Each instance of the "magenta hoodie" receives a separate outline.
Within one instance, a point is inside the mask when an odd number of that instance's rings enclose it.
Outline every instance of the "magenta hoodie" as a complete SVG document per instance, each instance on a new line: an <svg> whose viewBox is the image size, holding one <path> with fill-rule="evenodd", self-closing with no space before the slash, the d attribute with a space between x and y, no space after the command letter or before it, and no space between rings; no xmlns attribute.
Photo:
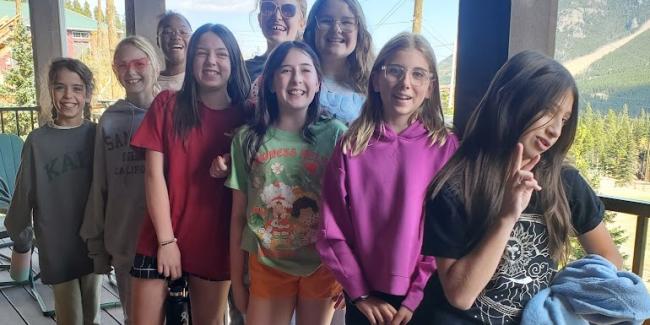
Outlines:
<svg viewBox="0 0 650 325"><path fill-rule="evenodd" d="M393 295L406 296L402 305L412 311L416 309L423 297L423 290L430 276L436 269L434 258L421 255L423 220L422 208L427 187L435 175L449 159L458 147L458 139L451 133L442 146L437 143L432 146L422 122L415 122L398 135L386 125L383 134L377 129L366 150L357 156L343 154L340 143L335 149L323 178L322 207L321 211L323 226L316 245L323 263L327 265L352 299L377 291Z"/></svg>

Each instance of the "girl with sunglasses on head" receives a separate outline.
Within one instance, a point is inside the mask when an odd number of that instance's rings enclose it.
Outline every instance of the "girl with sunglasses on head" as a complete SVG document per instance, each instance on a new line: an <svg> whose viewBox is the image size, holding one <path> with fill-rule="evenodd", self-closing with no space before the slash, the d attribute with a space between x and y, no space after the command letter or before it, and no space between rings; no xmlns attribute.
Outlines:
<svg viewBox="0 0 650 325"><path fill-rule="evenodd" d="M246 72L239 47L232 33L223 25L205 24L193 34L188 47L188 58L183 86L179 92L163 91L156 97L130 144L145 150L145 189L147 204L147 214L141 228L132 271L133 324L162 324L164 300L167 295L167 280L174 280L184 276L188 278L192 317L195 324L223 324L227 295L230 284L228 246L230 211L232 200L230 190L224 187L224 179L208 177L210 164L214 157L229 152L233 133L243 122L243 103L250 89L250 81Z"/></svg>
<svg viewBox="0 0 650 325"><path fill-rule="evenodd" d="M306 0L261 0L257 3L259 10L257 18L260 27L267 42L267 48L264 54L255 57L246 61L246 67L252 81L255 81L258 76L262 73L266 60L271 51L281 43L287 41L301 40L304 29L308 6Z"/></svg>
<svg viewBox="0 0 650 325"><path fill-rule="evenodd" d="M566 261L570 236L576 236L586 253L602 255L619 269L623 261L602 221L604 206L577 170L565 164L566 156L575 137L578 120L578 91L573 77L560 63L537 52L525 51L510 58L496 74L487 91L470 118L460 147L430 186L425 205L425 216L423 254L436 257L438 272L432 279L430 302L424 301L428 308L435 311L434 324L519 324L524 307L535 294L549 286L559 262Z"/></svg>
<svg viewBox="0 0 650 325"><path fill-rule="evenodd" d="M370 71L374 58L372 38L367 28L366 21L361 6L357 0L317 0L311 8L304 35L305 42L311 46L317 53L322 63L324 76L322 84L320 99L321 106L335 117L348 124L357 118L366 97L367 84L370 76Z"/></svg>
<svg viewBox="0 0 650 325"><path fill-rule="evenodd" d="M80 233L88 246L89 256L94 260L94 272L100 274L109 272L112 265L115 269L120 300L124 313L125 324L130 324L130 277L129 272L132 267L138 233L145 211L144 171L145 167L144 152L132 148L129 144L133 135L140 125L158 90L156 79L160 70L160 66L155 48L145 39L139 36L130 36L119 42L114 53L113 66L114 73L126 92L126 98L119 100L108 108L100 118L95 139L93 171L93 180L86 208L85 218Z"/></svg>
<svg viewBox="0 0 650 325"><path fill-rule="evenodd" d="M420 254L422 239L422 205L428 184L457 148L458 142L453 133L444 126L434 53L426 39L416 34L402 33L389 40L380 52L373 66L368 84L368 98L363 107L360 117L354 121L333 154L323 178L322 205L321 214L323 219L321 235L316 245L324 264L330 268L345 290L347 298L346 324L406 324L427 324L428 310L418 307L423 297L423 289L429 277L435 270L434 257L425 257Z"/></svg>
<svg viewBox="0 0 650 325"><path fill-rule="evenodd" d="M187 46L192 33L192 29L188 20L182 14L172 11L167 11L160 19L157 28L157 42L163 54L165 66L158 77L158 82L162 90L171 90L176 91L180 90L184 79L185 71Z"/></svg>

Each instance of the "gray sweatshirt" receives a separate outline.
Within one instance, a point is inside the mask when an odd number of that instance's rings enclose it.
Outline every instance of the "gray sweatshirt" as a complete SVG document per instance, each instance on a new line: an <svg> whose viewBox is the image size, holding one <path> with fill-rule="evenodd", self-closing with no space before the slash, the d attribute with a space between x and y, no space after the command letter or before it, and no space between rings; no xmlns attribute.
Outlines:
<svg viewBox="0 0 650 325"><path fill-rule="evenodd" d="M38 128L30 133L24 144L19 171L17 175L15 191L5 221L5 225L17 252L25 253L31 249L33 241L33 228L39 253L39 260L43 284L56 284L69 281L91 273L93 270L86 246L79 234L92 175L93 146L95 135L95 124L85 120L81 126L68 129L58 129L48 125Z"/></svg>
<svg viewBox="0 0 650 325"><path fill-rule="evenodd" d="M119 100L105 111L100 119L96 135L94 157L93 181L87 203L85 217L80 234L87 243L90 257L94 260L94 273L108 273L111 264L117 268L128 268L132 266L140 225L145 213L144 170L145 164L143 151L135 150L129 145L131 138L141 123L146 111L125 100Z"/></svg>

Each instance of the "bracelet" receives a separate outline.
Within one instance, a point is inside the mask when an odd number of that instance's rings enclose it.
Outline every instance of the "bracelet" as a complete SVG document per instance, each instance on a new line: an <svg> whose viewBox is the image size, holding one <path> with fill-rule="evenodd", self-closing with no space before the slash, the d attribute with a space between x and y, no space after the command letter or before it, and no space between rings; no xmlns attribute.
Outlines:
<svg viewBox="0 0 650 325"><path fill-rule="evenodd" d="M165 241L159 242L159 246L161 247L172 243L176 243L177 242L177 238L173 238L173 239Z"/></svg>
<svg viewBox="0 0 650 325"><path fill-rule="evenodd" d="M369 298L369 295L362 295L357 298L353 300L352 299L352 304L355 304L355 306L358 302L366 300Z"/></svg>

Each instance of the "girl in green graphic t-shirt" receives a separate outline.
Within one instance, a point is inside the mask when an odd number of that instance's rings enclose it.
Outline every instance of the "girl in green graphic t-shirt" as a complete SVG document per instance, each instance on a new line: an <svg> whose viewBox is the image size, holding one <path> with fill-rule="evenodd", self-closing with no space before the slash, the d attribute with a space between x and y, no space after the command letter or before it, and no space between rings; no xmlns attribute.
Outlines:
<svg viewBox="0 0 650 325"><path fill-rule="evenodd" d="M321 181L324 169L338 138L346 129L338 120L321 117L318 98L322 76L318 58L307 44L300 42L285 42L278 46L270 55L262 75L258 105L253 121L237 133L232 143L232 172L225 185L233 189L233 201L230 245L232 286L237 309L247 312L247 324L288 323L295 309L297 324L328 324L334 311L332 298L338 296L342 290L328 269L322 265L314 245L320 222L319 209ZM245 288L243 278L244 259L249 254L250 288Z"/></svg>

